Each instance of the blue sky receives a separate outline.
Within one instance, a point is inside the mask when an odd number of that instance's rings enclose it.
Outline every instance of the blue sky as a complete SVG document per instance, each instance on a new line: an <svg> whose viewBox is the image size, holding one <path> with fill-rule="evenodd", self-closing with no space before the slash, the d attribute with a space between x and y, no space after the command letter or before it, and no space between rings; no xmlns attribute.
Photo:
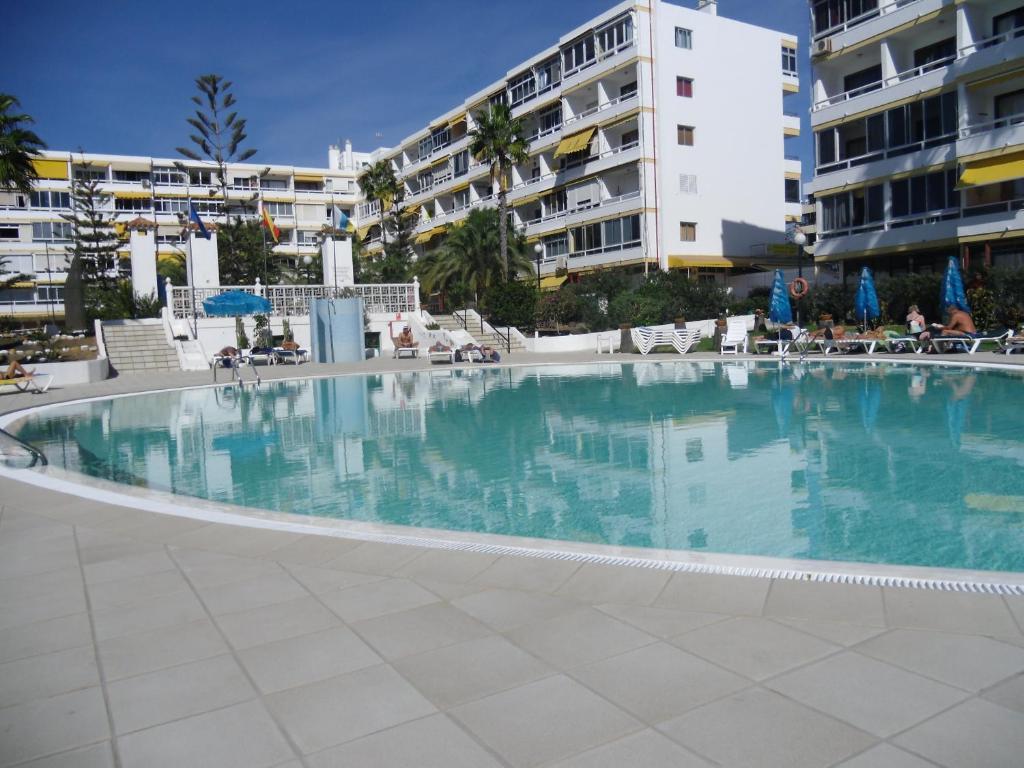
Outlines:
<svg viewBox="0 0 1024 768"><path fill-rule="evenodd" d="M357 151L392 145L501 76L511 67L555 42L558 36L612 6L616 0L449 0L444 4L390 0L367 3L317 0L182 3L141 0L51 0L47 2L17 2L8 7L0 39L7 63L2 90L14 94L36 121L36 130L52 149L175 157L174 147L186 144L195 76L213 71L233 80L240 114L248 119L248 144L259 150L252 162L326 166L328 145L350 137ZM720 0L719 14L800 35L802 93L787 100L787 108L805 113L808 105L806 47L808 16L806 0ZM803 155L807 171L810 142L806 116L801 138L787 141L787 153Z"/></svg>

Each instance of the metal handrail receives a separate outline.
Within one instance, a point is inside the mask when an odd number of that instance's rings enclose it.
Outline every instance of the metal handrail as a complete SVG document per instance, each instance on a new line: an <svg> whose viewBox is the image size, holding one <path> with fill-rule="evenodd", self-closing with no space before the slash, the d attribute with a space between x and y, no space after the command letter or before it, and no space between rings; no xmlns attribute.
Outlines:
<svg viewBox="0 0 1024 768"><path fill-rule="evenodd" d="M0 443L3 440L8 440L27 451L32 458L30 463L25 467L20 467L27 469L37 466L44 466L48 465L48 461L42 451L29 443L0 428Z"/></svg>

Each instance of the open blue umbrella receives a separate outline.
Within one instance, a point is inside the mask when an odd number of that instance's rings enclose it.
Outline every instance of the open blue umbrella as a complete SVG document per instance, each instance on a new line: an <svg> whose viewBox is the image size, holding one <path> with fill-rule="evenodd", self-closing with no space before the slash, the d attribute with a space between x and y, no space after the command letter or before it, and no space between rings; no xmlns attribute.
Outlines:
<svg viewBox="0 0 1024 768"><path fill-rule="evenodd" d="M233 290L224 292L210 298L203 300L203 306L205 313L209 316L236 316L260 314L269 314L271 310L271 304L267 299L244 291Z"/></svg>
<svg viewBox="0 0 1024 768"><path fill-rule="evenodd" d="M969 313L971 312L966 296L959 268L955 257L951 257L943 280L940 298L940 308L943 316L947 308L951 306Z"/></svg>
<svg viewBox="0 0 1024 768"><path fill-rule="evenodd" d="M865 266L862 270L860 280L855 299L855 315L858 320L862 320L866 328L869 320L877 320L880 316L880 307L871 269Z"/></svg>
<svg viewBox="0 0 1024 768"><path fill-rule="evenodd" d="M792 311L786 286L781 269L776 269L772 289L769 308L769 320L778 324L787 324L792 322Z"/></svg>

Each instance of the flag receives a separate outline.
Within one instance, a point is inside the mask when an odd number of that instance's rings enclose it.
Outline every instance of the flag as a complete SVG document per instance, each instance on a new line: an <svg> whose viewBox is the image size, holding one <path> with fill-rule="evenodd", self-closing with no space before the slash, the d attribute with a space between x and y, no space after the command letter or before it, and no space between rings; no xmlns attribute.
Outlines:
<svg viewBox="0 0 1024 768"><path fill-rule="evenodd" d="M197 225L200 235L207 240L211 240L211 236L199 216L191 200L189 203L189 218L191 222Z"/></svg>
<svg viewBox="0 0 1024 768"><path fill-rule="evenodd" d="M338 216L337 229L351 234L355 232L355 228L354 224L344 211L338 209Z"/></svg>
<svg viewBox="0 0 1024 768"><path fill-rule="evenodd" d="M265 206L261 206L262 214L262 221L261 225L269 231L275 243L279 243L280 233L280 229L275 224L269 212Z"/></svg>

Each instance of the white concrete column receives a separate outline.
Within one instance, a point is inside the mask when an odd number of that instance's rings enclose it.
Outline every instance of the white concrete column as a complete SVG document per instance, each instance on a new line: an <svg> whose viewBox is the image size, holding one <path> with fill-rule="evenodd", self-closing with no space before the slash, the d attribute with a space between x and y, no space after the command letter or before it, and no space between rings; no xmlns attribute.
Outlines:
<svg viewBox="0 0 1024 768"><path fill-rule="evenodd" d="M880 45L881 61L881 69L883 81L887 85L892 83L891 79L900 71L890 41L884 39Z"/></svg>
<svg viewBox="0 0 1024 768"><path fill-rule="evenodd" d="M330 286L345 287L354 285L354 274L352 248L352 242L350 238L326 238L321 247L321 252L324 284Z"/></svg>
<svg viewBox="0 0 1024 768"><path fill-rule="evenodd" d="M959 5L956 10L956 34L958 51L966 47L973 45L976 39L973 30L969 13L968 5Z"/></svg>
<svg viewBox="0 0 1024 768"><path fill-rule="evenodd" d="M157 255L155 237L155 230L133 230L130 234L130 245L132 282L134 293L142 295L157 294Z"/></svg>
<svg viewBox="0 0 1024 768"><path fill-rule="evenodd" d="M219 287L219 273L217 239L217 233L211 233L211 239L207 240L195 233L190 233L191 243L192 283L196 288L207 287Z"/></svg>

